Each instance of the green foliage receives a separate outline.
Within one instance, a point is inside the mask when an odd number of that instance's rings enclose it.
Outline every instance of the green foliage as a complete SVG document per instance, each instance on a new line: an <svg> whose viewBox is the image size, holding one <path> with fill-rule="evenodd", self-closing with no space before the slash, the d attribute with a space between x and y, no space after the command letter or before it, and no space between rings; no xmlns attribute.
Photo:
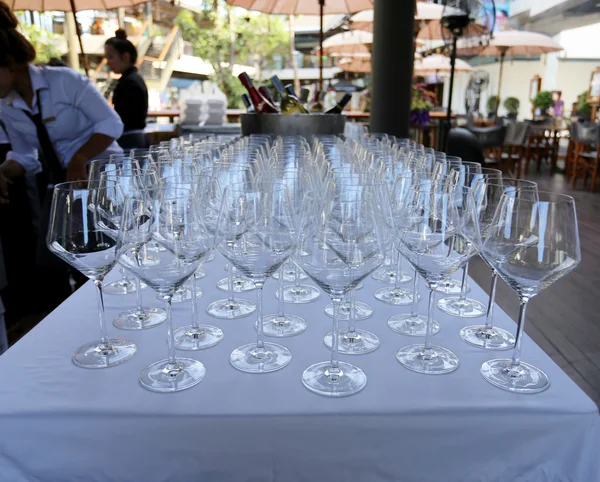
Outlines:
<svg viewBox="0 0 600 482"><path fill-rule="evenodd" d="M211 64L215 72L214 80L227 96L231 107L240 107L240 96L244 91L238 80L233 77L233 64L254 66L260 71L271 66L274 55L289 56L289 34L286 29L284 21L279 17L261 14L255 14L227 6L223 0L202 3L203 10L199 15L185 10L178 15L176 22L181 29L184 40L191 42L194 55L200 57Z"/></svg>
<svg viewBox="0 0 600 482"><path fill-rule="evenodd" d="M487 100L486 107L488 112L495 112L500 100L498 96L494 95L490 96Z"/></svg>
<svg viewBox="0 0 600 482"><path fill-rule="evenodd" d="M433 102L434 98L432 93L426 90L425 83L419 82L420 78L413 78L412 88L411 93L411 111L430 111L433 107Z"/></svg>
<svg viewBox="0 0 600 482"><path fill-rule="evenodd" d="M22 32L34 46L36 50L36 63L47 63L51 57L60 58L62 54L56 46L57 40L60 36L41 29L35 25L29 25L21 24L20 28Z"/></svg>
<svg viewBox="0 0 600 482"><path fill-rule="evenodd" d="M588 91L586 90L578 96L577 114L583 117L590 118L592 110L592 106L587 102Z"/></svg>
<svg viewBox="0 0 600 482"><path fill-rule="evenodd" d="M504 107L508 113L514 115L518 114L520 106L520 101L518 98L514 97L508 97L504 100L503 105Z"/></svg>
<svg viewBox="0 0 600 482"><path fill-rule="evenodd" d="M554 105L554 101L552 97L552 93L549 91L540 91L536 96L533 102L533 106L536 108L539 108L542 113L547 111L549 109Z"/></svg>

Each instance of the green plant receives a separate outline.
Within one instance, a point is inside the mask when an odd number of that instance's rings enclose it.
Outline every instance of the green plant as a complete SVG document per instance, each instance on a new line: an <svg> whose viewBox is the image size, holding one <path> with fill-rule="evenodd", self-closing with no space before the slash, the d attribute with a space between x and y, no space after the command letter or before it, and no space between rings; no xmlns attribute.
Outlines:
<svg viewBox="0 0 600 482"><path fill-rule="evenodd" d="M498 96L495 95L491 96L487 99L486 107L488 112L495 112L496 110L500 100Z"/></svg>
<svg viewBox="0 0 600 482"><path fill-rule="evenodd" d="M56 45L60 36L56 34L50 33L34 25L21 24L20 28L24 34L34 46L36 51L36 63L47 63L52 57L59 58L63 55L60 50Z"/></svg>
<svg viewBox="0 0 600 482"><path fill-rule="evenodd" d="M591 117L592 107L587 101L588 90L586 90L578 96L577 114L583 117L587 118Z"/></svg>
<svg viewBox="0 0 600 482"><path fill-rule="evenodd" d="M536 96L533 102L533 106L536 108L539 108L542 113L546 112L549 109L554 105L554 101L552 95L550 91L540 91Z"/></svg>
<svg viewBox="0 0 600 482"><path fill-rule="evenodd" d="M518 98L514 97L508 97L504 100L503 105L507 112L512 115L517 115L519 111L520 106L520 102Z"/></svg>

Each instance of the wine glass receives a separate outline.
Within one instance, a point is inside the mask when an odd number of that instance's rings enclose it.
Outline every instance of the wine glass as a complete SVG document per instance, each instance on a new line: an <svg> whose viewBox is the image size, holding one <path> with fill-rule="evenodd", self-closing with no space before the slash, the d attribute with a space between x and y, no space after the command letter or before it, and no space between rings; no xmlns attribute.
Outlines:
<svg viewBox="0 0 600 482"><path fill-rule="evenodd" d="M96 186L100 181L101 175L105 173L110 174L112 180L118 179L122 175L131 175L135 171L139 171L139 163L130 157L122 155L112 155L107 159L96 159L89 163L88 170L88 181ZM116 295L125 295L135 292L136 286L134 280L128 279L126 275L125 270L121 267L121 279L107 283L103 285L103 294Z"/></svg>
<svg viewBox="0 0 600 482"><path fill-rule="evenodd" d="M229 185L225 191L222 210L218 225L222 240L218 246L219 252L234 266L255 283L257 290L257 316L258 320L257 341L236 348L230 355L230 362L238 370L249 373L266 373L281 369L288 365L291 360L291 353L287 348L281 345L264 341L262 300L264 283L292 254L296 248L296 222L287 187L281 183L257 182L253 190L248 191L246 183Z"/></svg>
<svg viewBox="0 0 600 482"><path fill-rule="evenodd" d="M320 204L308 195L301 224L300 247L296 261L307 274L322 289L330 295L334 308L331 356L330 361L313 364L304 371L302 381L306 388L315 393L326 396L337 397L351 395L360 391L365 387L367 380L365 373L357 366L338 360L340 308L345 295L383 263L386 250L381 230L382 222L369 194L350 200L346 200L337 196Z"/></svg>
<svg viewBox="0 0 600 482"><path fill-rule="evenodd" d="M457 370L459 363L458 357L449 349L431 343L433 316L435 301L435 288L462 266L472 254L473 237L477 235L477 225L471 224L476 232L467 234L463 228L467 216L475 217L473 200L468 203L461 218L455 204L455 192L445 188L440 189L430 181L422 181L409 192L404 206L397 218L398 239L401 252L427 283L430 292L427 324L424 344L415 344L400 348L396 356L399 362L408 369L425 374L444 374Z"/></svg>
<svg viewBox="0 0 600 482"><path fill-rule="evenodd" d="M93 184L88 188L82 188L81 181L57 184L54 188L47 242L49 250L93 281L97 291L98 309L101 336L99 340L85 344L76 350L72 359L75 364L84 368L104 368L114 366L124 362L133 357L137 349L135 343L128 340L108 337L105 315L102 286L105 277L115 265L116 226L110 222L110 218L121 215L122 204L114 201L113 191L120 189L114 184L100 188Z"/></svg>
<svg viewBox="0 0 600 482"><path fill-rule="evenodd" d="M481 368L482 375L490 383L505 390L520 393L536 393L547 389L550 383L546 374L537 367L521 361L521 348L528 301L577 267L581 260L578 226L575 203L571 196L539 191L537 199L515 196L513 192L504 194L499 204L483 245L483 252L486 259L497 271L500 276L520 297L519 319L512 359L496 359L485 362Z"/></svg>
<svg viewBox="0 0 600 482"><path fill-rule="evenodd" d="M174 392L189 388L200 382L206 373L202 363L194 359L177 357L176 353L171 310L171 299L175 292L196 270L202 261L212 250L216 241L215 235L206 225L202 214L203 202L194 195L192 190L170 184L167 190L163 185L158 190L150 191L141 199L130 198L126 204L117 245L118 262L128 271L140 278L163 298L166 304L168 357L147 366L140 375L140 383L148 390L160 392ZM141 262L151 241L157 241L165 250L153 254L159 262L148 265Z"/></svg>
<svg viewBox="0 0 600 482"><path fill-rule="evenodd" d="M516 197L527 197L531 199L537 199L537 184L534 182L516 179L505 178L495 182L482 180L475 189L476 201L479 206L479 222L482 241L484 240L491 226L496 209L503 195L511 193ZM480 247L480 255L492 271L490 294L487 308L485 325L473 325L462 328L459 333L462 340L471 345L481 348L492 350L505 350L513 348L515 340L514 335L506 330L493 326L493 318L497 280L498 276L497 272L487 260Z"/></svg>

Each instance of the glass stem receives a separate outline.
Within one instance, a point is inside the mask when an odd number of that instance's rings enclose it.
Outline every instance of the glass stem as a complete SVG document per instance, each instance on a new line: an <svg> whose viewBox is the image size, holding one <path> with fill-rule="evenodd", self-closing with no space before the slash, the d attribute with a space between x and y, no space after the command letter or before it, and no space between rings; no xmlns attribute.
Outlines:
<svg viewBox="0 0 600 482"><path fill-rule="evenodd" d="M233 302L234 302L234 269L231 262L228 265L228 301Z"/></svg>
<svg viewBox="0 0 600 482"><path fill-rule="evenodd" d="M257 328L257 346L260 350L264 348L264 336L263 313L263 282L258 282L254 281L257 288L257 321L258 319Z"/></svg>
<svg viewBox="0 0 600 482"><path fill-rule="evenodd" d="M164 297L166 304L166 312L167 334L168 356L168 363L174 365L177 363L176 358L176 353L174 337L172 319L172 306L171 302L172 298L172 294Z"/></svg>
<svg viewBox="0 0 600 482"><path fill-rule="evenodd" d="M97 295L98 311L100 328L101 338L101 344L109 344L106 322L105 317L105 311L103 297L102 284L102 280L95 280L94 283L97 289Z"/></svg>
<svg viewBox="0 0 600 482"><path fill-rule="evenodd" d="M463 268L463 273L461 286L460 299L462 301L466 299L467 277L468 279L468 269L469 263L467 262Z"/></svg>
<svg viewBox="0 0 600 482"><path fill-rule="evenodd" d="M518 325L515 343L511 362L511 366L516 367L520 366L522 337L524 332L524 329L526 313L527 304L528 300L524 300L522 299L520 303L520 309L519 316Z"/></svg>
<svg viewBox="0 0 600 482"><path fill-rule="evenodd" d="M332 340L331 357L330 361L331 369L335 370L339 370L338 356L339 336L339 320L341 304L343 299L341 294L332 296L333 310L333 319Z"/></svg>
<svg viewBox="0 0 600 482"><path fill-rule="evenodd" d="M296 264L295 267L295 278L294 283L295 281L295 286L298 287L300 286L300 269Z"/></svg>
<svg viewBox="0 0 600 482"><path fill-rule="evenodd" d="M198 314L196 300L197 287L196 283L195 272L191 277L191 294L192 296L191 301L192 323L192 328L198 329L199 327L198 318Z"/></svg>
<svg viewBox="0 0 600 482"><path fill-rule="evenodd" d="M138 277L135 278L136 294L137 310L138 314L143 314L144 308L143 308L141 288L141 283Z"/></svg>
<svg viewBox="0 0 600 482"><path fill-rule="evenodd" d="M418 314L418 310L417 312L419 298L418 297L418 275L416 270L414 270L413 289L413 298L411 310L411 316L415 318Z"/></svg>
<svg viewBox="0 0 600 482"><path fill-rule="evenodd" d="M400 289L401 274L402 266L402 257L398 255L397 259L396 268L396 275L395 279L394 288L396 290Z"/></svg>
<svg viewBox="0 0 600 482"><path fill-rule="evenodd" d="M432 347L431 339L432 333L433 319L433 315L435 303L435 286L429 286L430 291L429 298L429 302L427 319L425 339L424 346L424 350L430 350Z"/></svg>
<svg viewBox="0 0 600 482"><path fill-rule="evenodd" d="M356 325L355 327L356 319L356 291L354 288L350 293L350 301L349 324L348 333L353 335L356 331Z"/></svg>
<svg viewBox="0 0 600 482"><path fill-rule="evenodd" d="M495 304L495 300L498 274L496 270L492 268L492 278L489 299L486 316L485 329L490 331L493 327L493 313Z"/></svg>
<svg viewBox="0 0 600 482"><path fill-rule="evenodd" d="M125 268L121 267L120 269L121 275L121 281L122 283L126 283L127 281L126 271Z"/></svg>
<svg viewBox="0 0 600 482"><path fill-rule="evenodd" d="M278 289L279 294L278 303L278 318L285 318L285 314L284 289L284 265L282 265L279 270Z"/></svg>

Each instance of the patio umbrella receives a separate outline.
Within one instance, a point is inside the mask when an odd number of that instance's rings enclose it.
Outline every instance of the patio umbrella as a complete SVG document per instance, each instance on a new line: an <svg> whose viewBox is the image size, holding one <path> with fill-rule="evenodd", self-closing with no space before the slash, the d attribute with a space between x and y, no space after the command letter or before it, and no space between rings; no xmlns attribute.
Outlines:
<svg viewBox="0 0 600 482"><path fill-rule="evenodd" d="M419 1L416 5L415 20L419 23L426 22L432 20L437 20L441 19L444 9L443 5ZM350 18L349 28L352 30L361 30L373 33L374 13L373 9L361 11Z"/></svg>
<svg viewBox="0 0 600 482"><path fill-rule="evenodd" d="M374 0L225 0L229 5L241 7L249 10L258 11L271 14L292 15L320 15L320 27L319 50L320 54L319 65L319 83L321 90L323 83L323 56L322 54L324 41L323 20L323 16L327 14L352 14L374 7Z"/></svg>
<svg viewBox="0 0 600 482"><path fill-rule="evenodd" d="M338 67L345 72L358 73L370 73L372 70L371 54L361 53L347 56L337 53L332 53L328 55L335 57L335 56L342 57L338 63ZM419 53L415 53L415 60L417 61L423 57ZM418 65L415 61L415 65Z"/></svg>
<svg viewBox="0 0 600 482"><path fill-rule="evenodd" d="M12 10L26 10L43 12L44 11L72 11L75 16L78 11L89 10L110 10L125 7L134 6L145 2L148 0L5 0ZM83 46L81 29L79 23L75 20L78 40L83 59L84 69L87 76L88 74L88 65Z"/></svg>
<svg viewBox="0 0 600 482"><path fill-rule="evenodd" d="M500 60L498 86L498 99L500 96L504 59L506 55L513 56L523 55L521 56L539 55L563 50L562 46L555 41L551 37L535 32L513 30L497 31L486 47L477 49L470 46L462 47L459 41L457 51L459 55L499 56ZM495 113L497 114L498 104Z"/></svg>
<svg viewBox="0 0 600 482"><path fill-rule="evenodd" d="M334 53L347 55L360 54L370 54L373 41L373 33L356 30L344 32L334 35L323 42L322 49L323 53L326 54Z"/></svg>
<svg viewBox="0 0 600 482"><path fill-rule="evenodd" d="M414 73L421 75L438 75L439 72L448 73L452 70L451 59L442 55L436 54L424 58L421 60L416 60L414 66ZM474 70L467 62L456 58L454 70L458 72L469 72Z"/></svg>

